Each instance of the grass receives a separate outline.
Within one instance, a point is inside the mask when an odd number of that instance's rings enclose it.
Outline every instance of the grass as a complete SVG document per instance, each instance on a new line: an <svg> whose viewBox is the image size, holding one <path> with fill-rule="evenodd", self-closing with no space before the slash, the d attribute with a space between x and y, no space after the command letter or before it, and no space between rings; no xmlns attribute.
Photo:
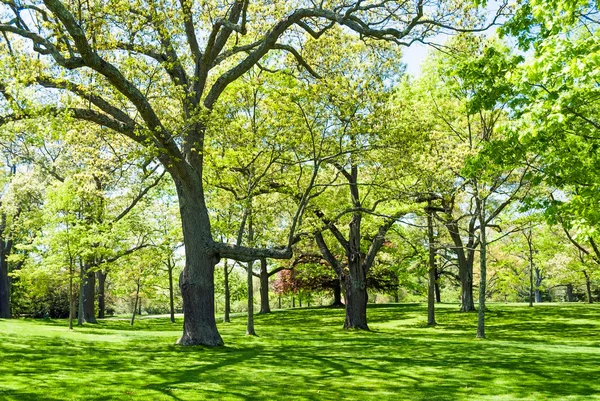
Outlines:
<svg viewBox="0 0 600 401"><path fill-rule="evenodd" d="M0 400L376 400L600 400L600 309L597 305L561 304L536 306L492 304L488 313L487 340L475 340L476 315L457 313L457 305L439 305L437 316L439 326L432 328L425 326L426 306L418 304L374 305L369 308L371 332L349 332L342 330L343 310L323 308L286 310L255 318L259 337L245 337L244 317L235 318L232 323L218 326L227 346L219 348L174 346L181 330L181 319L174 325L164 318L138 320L132 329L127 321L110 319L69 332L64 320L0 320Z"/></svg>

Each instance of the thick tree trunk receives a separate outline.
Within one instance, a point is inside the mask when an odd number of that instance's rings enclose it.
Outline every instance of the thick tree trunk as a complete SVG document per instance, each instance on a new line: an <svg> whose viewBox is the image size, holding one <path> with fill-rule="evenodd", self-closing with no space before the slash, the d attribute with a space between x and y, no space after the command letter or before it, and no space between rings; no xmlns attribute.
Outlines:
<svg viewBox="0 0 600 401"><path fill-rule="evenodd" d="M535 296L535 302L538 303L542 303L542 299L541 292L540 290L536 288L534 292Z"/></svg>
<svg viewBox="0 0 600 401"><path fill-rule="evenodd" d="M230 322L230 316L231 304L229 282L229 273L227 260L225 260L224 265L224 298L225 296L224 305L224 313L223 322Z"/></svg>
<svg viewBox="0 0 600 401"><path fill-rule="evenodd" d="M212 250L212 238L210 232L210 225L202 191L194 191L177 184L186 258L185 266L181 276L180 285L183 300L184 318L183 334L177 343L183 345L201 345L216 346L223 345L222 339L217 329L214 306L214 269L219 257Z"/></svg>
<svg viewBox="0 0 600 401"><path fill-rule="evenodd" d="M587 272L585 271L583 271L584 276L585 276L586 286L586 290L588 302L590 304L594 303L593 302L591 286L591 281L589 276Z"/></svg>
<svg viewBox="0 0 600 401"><path fill-rule="evenodd" d="M105 304L105 285L107 274L107 272L98 271L96 275L97 282L98 286L98 318L105 318L106 305Z"/></svg>
<svg viewBox="0 0 600 401"><path fill-rule="evenodd" d="M457 256L461 289L461 312L470 312L475 311L473 296L473 265L472 250L468 257L465 253L465 250L462 239L459 232L458 223L454 222L450 222L445 224L452 240L454 244L454 250Z"/></svg>
<svg viewBox="0 0 600 401"><path fill-rule="evenodd" d="M269 300L269 275L268 275L266 259L261 259L260 282L260 295L261 305L260 314L264 314L271 313L270 305Z"/></svg>
<svg viewBox="0 0 600 401"><path fill-rule="evenodd" d="M248 308L247 317L247 326L246 335L250 335L255 336L256 334L254 327L254 310L253 287L253 277L252 270L254 262L248 262L247 267L247 283L248 297L247 310Z"/></svg>
<svg viewBox="0 0 600 401"><path fill-rule="evenodd" d="M342 300L342 289L341 284L339 279L336 279L335 282L333 289L334 300L332 305L330 306L337 307L344 307L344 304Z"/></svg>
<svg viewBox="0 0 600 401"><path fill-rule="evenodd" d="M357 274L358 277L353 278L346 276L344 280L344 284L346 297L346 316L344 326L345 329L352 329L369 330L367 322L367 307L368 297L365 277Z"/></svg>
<svg viewBox="0 0 600 401"><path fill-rule="evenodd" d="M436 325L435 314L435 287L437 267L436 266L436 256L435 241L433 223L433 219L431 213L427 213L428 233L428 250L429 258L428 281L428 320L427 324L431 326ZM431 202L429 202L429 207L431 207Z"/></svg>
<svg viewBox="0 0 600 401"><path fill-rule="evenodd" d="M572 302L574 301L573 292L573 285L571 284L567 284L566 287L566 301L568 302Z"/></svg>
<svg viewBox="0 0 600 401"><path fill-rule="evenodd" d="M11 318L10 292L10 282L8 274L8 264L5 251L4 253L3 245L1 250L0 248L0 318Z"/></svg>
<svg viewBox="0 0 600 401"><path fill-rule="evenodd" d="M466 269L461 276L461 312L471 312L475 310L473 295L473 279L472 270Z"/></svg>
<svg viewBox="0 0 600 401"><path fill-rule="evenodd" d="M175 318L174 297L174 293L173 274L173 270L174 266L169 261L168 268L169 291L169 301L170 315L170 319L171 323L175 323Z"/></svg>
<svg viewBox="0 0 600 401"><path fill-rule="evenodd" d="M84 275L83 298L83 318L85 322L92 323L96 323L95 312L95 272L89 271L87 267Z"/></svg>

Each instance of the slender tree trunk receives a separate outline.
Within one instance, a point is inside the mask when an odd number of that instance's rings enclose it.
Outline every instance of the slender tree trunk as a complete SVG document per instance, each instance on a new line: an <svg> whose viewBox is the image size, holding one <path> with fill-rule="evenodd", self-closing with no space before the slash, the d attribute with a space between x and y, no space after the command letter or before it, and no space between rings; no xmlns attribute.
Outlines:
<svg viewBox="0 0 600 401"><path fill-rule="evenodd" d="M573 285L571 284L567 284L566 287L566 298L567 302L573 302Z"/></svg>
<svg viewBox="0 0 600 401"><path fill-rule="evenodd" d="M436 325L435 314L435 291L436 273L437 269L436 264L436 254L434 233L433 224L433 219L431 213L427 213L428 235L429 260L428 281L428 320L427 324L431 326ZM429 202L429 207L431 207L431 202Z"/></svg>
<svg viewBox="0 0 600 401"><path fill-rule="evenodd" d="M534 294L534 290L533 271L533 267L534 269L532 262L530 262L530 279L529 298L529 307L533 307Z"/></svg>
<svg viewBox="0 0 600 401"><path fill-rule="evenodd" d="M170 315L170 319L171 323L175 323L175 318L174 297L174 293L173 274L174 264L171 263L170 259L169 257L168 268L169 291L169 301Z"/></svg>
<svg viewBox="0 0 600 401"><path fill-rule="evenodd" d="M224 311L223 322L230 322L230 316L231 304L229 282L229 273L227 259L224 262L224 298L225 296L224 305Z"/></svg>
<svg viewBox="0 0 600 401"><path fill-rule="evenodd" d="M141 317L142 311L142 301L143 300L139 299L138 306L138 315L140 315Z"/></svg>
<svg viewBox="0 0 600 401"><path fill-rule="evenodd" d="M542 293L540 289L541 283L543 279L541 276L541 273L539 268L535 268L535 288L534 292L535 300L536 303L542 303Z"/></svg>
<svg viewBox="0 0 600 401"><path fill-rule="evenodd" d="M247 321L247 326L246 335L250 335L255 336L256 334L254 327L254 311L253 288L253 277L252 270L254 262L248 262L247 267L247 276L248 298L248 303L247 310L248 308Z"/></svg>
<svg viewBox="0 0 600 401"><path fill-rule="evenodd" d="M292 308L295 308L295 296L296 295L292 294Z"/></svg>
<svg viewBox="0 0 600 401"><path fill-rule="evenodd" d="M84 285L85 271L83 266L80 262L80 280L79 284L78 305L78 309L77 318L78 316L77 325L79 326L83 325L84 321L84 305L83 307L84 299Z"/></svg>
<svg viewBox="0 0 600 401"><path fill-rule="evenodd" d="M72 260L70 260L69 267L69 330L73 330L73 322L75 313L74 308L75 310L74 290L73 285L73 277L74 271L73 264Z"/></svg>
<svg viewBox="0 0 600 401"><path fill-rule="evenodd" d="M83 298L83 318L85 322L92 323L96 323L95 312L95 272L91 271L90 272L88 267L84 267L85 271L84 275Z"/></svg>
<svg viewBox="0 0 600 401"><path fill-rule="evenodd" d="M109 272L98 271L96 275L97 282L98 286L98 318L105 318L106 305L105 304L105 285L107 274Z"/></svg>
<svg viewBox="0 0 600 401"><path fill-rule="evenodd" d="M223 345L222 339L217 329L214 306L214 269L219 257L212 250L212 238L210 232L210 225L202 191L192 191L189 187L185 188L176 179L176 185L178 192L186 258L185 266L180 279L180 286L183 300L184 316L183 336L177 342L182 345L201 345L216 346ZM202 184L198 182L200 189Z"/></svg>
<svg viewBox="0 0 600 401"><path fill-rule="evenodd" d="M345 305L342 301L342 289L339 277L338 279L335 280L335 283L333 289L334 300L332 306L335 307L342 307Z"/></svg>
<svg viewBox="0 0 600 401"><path fill-rule="evenodd" d="M136 292L133 310L132 317L130 321L130 325L133 326L138 306L139 295L140 287L140 282L138 279L137 284Z"/></svg>
<svg viewBox="0 0 600 401"><path fill-rule="evenodd" d="M593 303L592 293L591 286L591 281L587 271L584 270L583 273L585 277L586 284L586 288L588 303L591 304Z"/></svg>
<svg viewBox="0 0 600 401"><path fill-rule="evenodd" d="M8 274L8 264L7 257L6 253L4 249L4 244L2 243L0 246L0 312L0 318L11 318L10 290L10 282ZM0 242L3 242L1 238Z"/></svg>
<svg viewBox="0 0 600 401"><path fill-rule="evenodd" d="M302 294L299 293L298 295L299 307L302 308Z"/></svg>
<svg viewBox="0 0 600 401"><path fill-rule="evenodd" d="M441 303L441 295L439 283L440 278L440 274L438 270L436 268L435 275L435 293L436 303Z"/></svg>
<svg viewBox="0 0 600 401"><path fill-rule="evenodd" d="M267 263L265 258L261 259L260 282L260 293L261 305L260 314L264 314L271 313L270 305L269 300L269 277L267 269Z"/></svg>
<svg viewBox="0 0 600 401"><path fill-rule="evenodd" d="M487 278L486 279L487 271L487 254L486 256L487 248L485 216L485 201L480 201L479 210L480 234L480 275L479 298L478 315L477 338L485 338L485 309Z"/></svg>
<svg viewBox="0 0 600 401"><path fill-rule="evenodd" d="M281 295L278 295L278 309L281 309L282 308L281 303Z"/></svg>

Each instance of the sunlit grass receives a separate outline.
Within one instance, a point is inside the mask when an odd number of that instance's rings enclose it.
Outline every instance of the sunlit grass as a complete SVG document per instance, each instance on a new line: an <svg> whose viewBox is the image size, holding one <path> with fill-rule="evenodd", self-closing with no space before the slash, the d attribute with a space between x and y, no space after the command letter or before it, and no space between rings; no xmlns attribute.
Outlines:
<svg viewBox="0 0 600 401"><path fill-rule="evenodd" d="M0 400L221 400L252 400L256 399L299 400L589 400L600 399L600 309L595 305L536 305L533 309L523 305L490 304L488 315L487 340L475 340L476 314L459 314L456 304L438 306L438 327L426 327L425 305L402 305L374 305L368 310L372 332L349 332L342 330L343 310L323 308L281 311L256 317L256 327L259 337L245 337L245 317L234 318L232 323L218 325L227 346L221 348L183 347L173 345L181 331L181 319L172 325L167 318L141 319L132 328L127 321L110 319L69 332L64 320L0 320Z"/></svg>

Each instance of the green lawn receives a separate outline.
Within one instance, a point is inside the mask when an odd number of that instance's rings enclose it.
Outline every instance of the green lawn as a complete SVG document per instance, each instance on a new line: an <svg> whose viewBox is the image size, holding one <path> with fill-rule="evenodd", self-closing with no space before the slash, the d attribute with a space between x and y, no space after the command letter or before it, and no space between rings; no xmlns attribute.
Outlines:
<svg viewBox="0 0 600 401"><path fill-rule="evenodd" d="M491 304L488 314L487 340L475 340L475 314L458 314L456 305L443 305L438 308L438 327L425 327L426 306L417 304L371 306L368 312L372 332L347 332L341 329L344 311L325 308L278 311L266 316L257 316L256 327L259 337L245 337L244 317L236 317L231 324L219 324L226 346L221 348L183 347L173 345L180 333L181 319L176 325L163 318L138 320L132 329L126 321L108 320L69 332L64 321L0 320L0 400L221 400L487 400L600 400L600 310L599 306L557 304L536 306Z"/></svg>

